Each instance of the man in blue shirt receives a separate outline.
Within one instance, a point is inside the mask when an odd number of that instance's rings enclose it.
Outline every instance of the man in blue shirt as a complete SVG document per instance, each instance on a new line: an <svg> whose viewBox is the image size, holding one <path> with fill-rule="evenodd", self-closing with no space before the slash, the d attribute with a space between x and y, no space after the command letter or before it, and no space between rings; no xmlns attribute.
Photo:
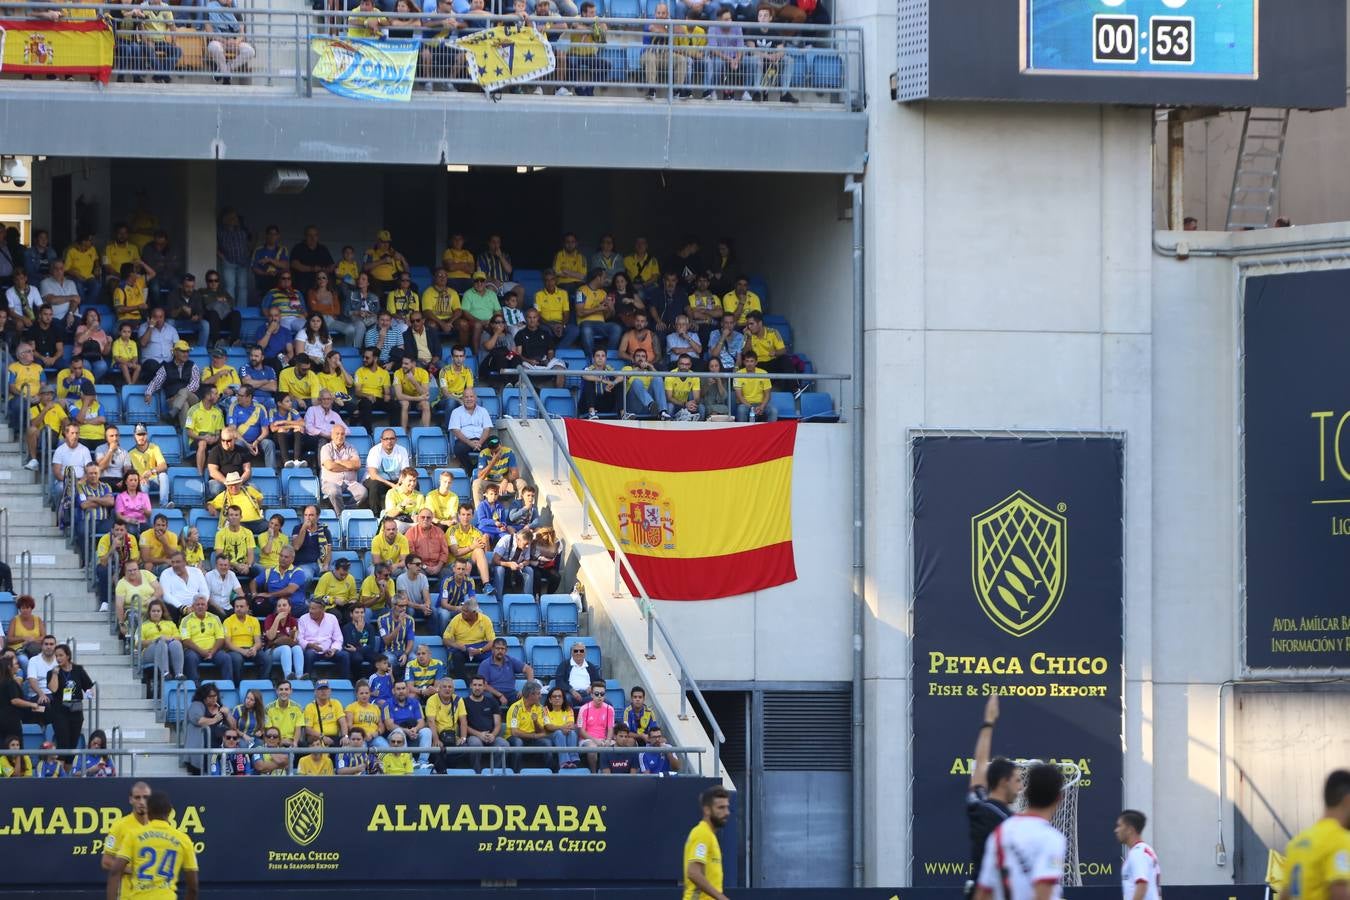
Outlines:
<svg viewBox="0 0 1350 900"><path fill-rule="evenodd" d="M495 546L504 534L513 533L516 529L509 524L507 511L499 499L497 484L490 482L483 489L483 499L477 506L475 513L475 525L488 538L489 546Z"/></svg>
<svg viewBox="0 0 1350 900"><path fill-rule="evenodd" d="M277 374L275 369L266 363L263 348L255 347L249 351L249 362L240 368L241 383L251 388L269 398L277 389Z"/></svg>
<svg viewBox="0 0 1350 900"><path fill-rule="evenodd" d="M268 569L254 581L256 588L252 602L253 614L260 616L271 615L275 610L277 597L288 597L292 609L304 609L307 604L305 588L309 579L304 571L294 565L296 551L287 545L279 551L278 567Z"/></svg>
<svg viewBox="0 0 1350 900"><path fill-rule="evenodd" d="M655 721L653 712L645 704L645 689L640 686L635 686L630 691L630 702L622 711L619 720L625 723L639 744L646 744L648 733L652 727L658 727Z"/></svg>
<svg viewBox="0 0 1350 900"><path fill-rule="evenodd" d="M386 657L390 662L397 677L402 678L404 669L413 652L415 628L414 621L409 612L409 600L406 595L396 594L393 601L393 609L379 618L378 623Z"/></svg>
<svg viewBox="0 0 1350 900"><path fill-rule="evenodd" d="M681 761L676 754L663 751L666 744L660 725L652 724L649 728L647 734L647 746L654 749L639 755L640 770L642 774L668 775L681 770Z"/></svg>
<svg viewBox="0 0 1350 900"><path fill-rule="evenodd" d="M534 672L531 666L507 655L507 644L504 638L498 637L493 642L490 658L480 663L478 672L485 680L487 693L493 696L503 707L508 706L517 700L516 681L518 676L528 680L534 680Z"/></svg>
<svg viewBox="0 0 1350 900"><path fill-rule="evenodd" d="M320 523L318 507L309 505L304 508L302 521L292 529L291 542L295 552L295 564L310 578L317 578L321 572L327 569L333 543L331 533L326 525Z"/></svg>
<svg viewBox="0 0 1350 900"><path fill-rule="evenodd" d="M256 457L261 455L267 468L274 470L276 465L276 443L270 439L267 424L269 413L262 405L254 401L255 390L246 384L238 387L236 404L227 417L227 424L232 425L236 428L239 440L248 446L249 451Z"/></svg>
<svg viewBox="0 0 1350 900"><path fill-rule="evenodd" d="M393 685L393 702L388 705L389 716L395 725L403 729L410 738L415 734L419 748L426 750L432 746L432 731L426 724L421 703L416 697L412 696L407 683L401 680ZM428 754L423 752L418 758L418 768L429 767Z"/></svg>
<svg viewBox="0 0 1350 900"><path fill-rule="evenodd" d="M276 306L265 309L265 320L255 331L255 343L262 348L264 358L269 364L284 367L289 363L291 352L291 343L294 337L294 332L283 325L280 311Z"/></svg>

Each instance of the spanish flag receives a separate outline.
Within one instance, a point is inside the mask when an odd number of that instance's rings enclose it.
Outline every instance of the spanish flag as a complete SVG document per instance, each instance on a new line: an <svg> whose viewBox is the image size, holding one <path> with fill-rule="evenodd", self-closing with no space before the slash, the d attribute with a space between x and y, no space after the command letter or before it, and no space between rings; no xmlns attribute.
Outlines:
<svg viewBox="0 0 1350 900"><path fill-rule="evenodd" d="M0 20L0 73L35 75L88 75L104 83L108 82L113 63L114 36L108 23L95 17L97 12L91 9L86 14L91 18L72 21L49 22L38 20Z"/></svg>
<svg viewBox="0 0 1350 900"><path fill-rule="evenodd" d="M792 458L796 432L795 421L723 428L649 429L571 419L566 421L570 453L649 597L666 600L703 600L744 594L796 580L792 541L791 510Z"/></svg>

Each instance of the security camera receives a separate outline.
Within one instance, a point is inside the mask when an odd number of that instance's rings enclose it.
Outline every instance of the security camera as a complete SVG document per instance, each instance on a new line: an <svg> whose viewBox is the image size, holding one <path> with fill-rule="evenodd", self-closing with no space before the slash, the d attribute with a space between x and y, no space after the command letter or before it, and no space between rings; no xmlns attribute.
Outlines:
<svg viewBox="0 0 1350 900"><path fill-rule="evenodd" d="M21 159L16 158L11 170L11 178L16 187L24 187L29 179L30 175L29 171Z"/></svg>

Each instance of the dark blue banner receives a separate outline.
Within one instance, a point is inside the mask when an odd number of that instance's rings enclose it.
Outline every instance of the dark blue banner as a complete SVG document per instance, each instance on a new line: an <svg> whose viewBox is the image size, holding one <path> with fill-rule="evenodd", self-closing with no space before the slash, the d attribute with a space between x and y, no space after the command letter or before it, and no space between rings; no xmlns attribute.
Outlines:
<svg viewBox="0 0 1350 900"><path fill-rule="evenodd" d="M1350 327L1350 272L1342 270L1250 278L1246 283L1243 329L1245 342L1244 395L1246 610L1246 663L1253 668L1350 668L1350 623L1343 587L1350 579L1350 393L1346 386L1344 335Z"/></svg>
<svg viewBox="0 0 1350 900"><path fill-rule="evenodd" d="M703 777L587 776L269 778L265 777L149 779L153 788L170 793L177 825L195 842L204 884L337 881L362 884L501 881L644 882L676 883L681 876L681 853L689 830L701 817L697 795L715 781ZM132 779L7 780L0 801L0 858L23 863L9 868L8 884L83 885L99 883L103 837L126 809Z"/></svg>
<svg viewBox="0 0 1350 900"><path fill-rule="evenodd" d="M1123 445L1115 439L920 437L913 444L914 579L912 713L913 885L956 887L972 877L965 803L976 735L989 695L1000 696L1001 712L994 735L994 754L1012 758L1074 762L1083 772L1077 800L1077 854L1065 862L1085 884L1113 884L1121 855L1109 828L1120 808L1122 792L1123 570Z"/></svg>

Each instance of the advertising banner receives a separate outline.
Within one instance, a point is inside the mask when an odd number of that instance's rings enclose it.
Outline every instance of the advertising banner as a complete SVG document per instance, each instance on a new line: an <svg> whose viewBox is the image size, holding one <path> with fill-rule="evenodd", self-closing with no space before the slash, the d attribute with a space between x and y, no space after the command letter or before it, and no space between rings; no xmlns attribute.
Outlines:
<svg viewBox="0 0 1350 900"><path fill-rule="evenodd" d="M975 742L988 696L999 695L1001 710L993 740L994 755L1075 763L1083 773L1078 792L1076 858L1072 833L1066 878L1088 884L1112 884L1121 854L1109 827L1120 808L1122 794L1123 570L1123 443L1111 438L922 437L913 440L913 628L912 733L913 885L958 887L971 877L965 807Z"/></svg>
<svg viewBox="0 0 1350 900"><path fill-rule="evenodd" d="M1350 608L1345 601L1344 586L1350 579L1350 427L1350 394L1345 387L1343 333L1350 325L1350 271L1339 270L1249 278L1246 282L1243 318L1245 352L1243 378L1246 592L1246 664L1253 668L1350 668Z"/></svg>
<svg viewBox="0 0 1350 900"><path fill-rule="evenodd" d="M661 431L573 419L566 419L569 450L633 568L651 597L666 600L703 600L749 593L796 580L791 513L793 462L797 422L784 422L682 431Z"/></svg>
<svg viewBox="0 0 1350 900"><path fill-rule="evenodd" d="M152 787L170 793L177 825L195 842L203 883L344 881L350 883L506 880L677 882L684 839L699 817L698 794L715 782L707 778L515 776L276 778L262 777L150 779ZM10 882L29 871L45 886L99 882L102 840L114 822L127 812L132 779L11 779L0 801L0 858L25 861Z"/></svg>
<svg viewBox="0 0 1350 900"><path fill-rule="evenodd" d="M313 56L312 77L334 94L352 99L410 101L417 66L420 42L413 39L383 39L314 37L310 43Z"/></svg>
<svg viewBox="0 0 1350 900"><path fill-rule="evenodd" d="M100 19L54 22L2 19L0 23L0 73L26 75L90 75L104 83L108 82L113 63L114 36L107 23Z"/></svg>
<svg viewBox="0 0 1350 900"><path fill-rule="evenodd" d="M488 92L496 91L503 87L535 80L552 72L556 66L553 49L547 38L532 25L504 24L479 31L458 40L455 45L465 52L471 78Z"/></svg>

